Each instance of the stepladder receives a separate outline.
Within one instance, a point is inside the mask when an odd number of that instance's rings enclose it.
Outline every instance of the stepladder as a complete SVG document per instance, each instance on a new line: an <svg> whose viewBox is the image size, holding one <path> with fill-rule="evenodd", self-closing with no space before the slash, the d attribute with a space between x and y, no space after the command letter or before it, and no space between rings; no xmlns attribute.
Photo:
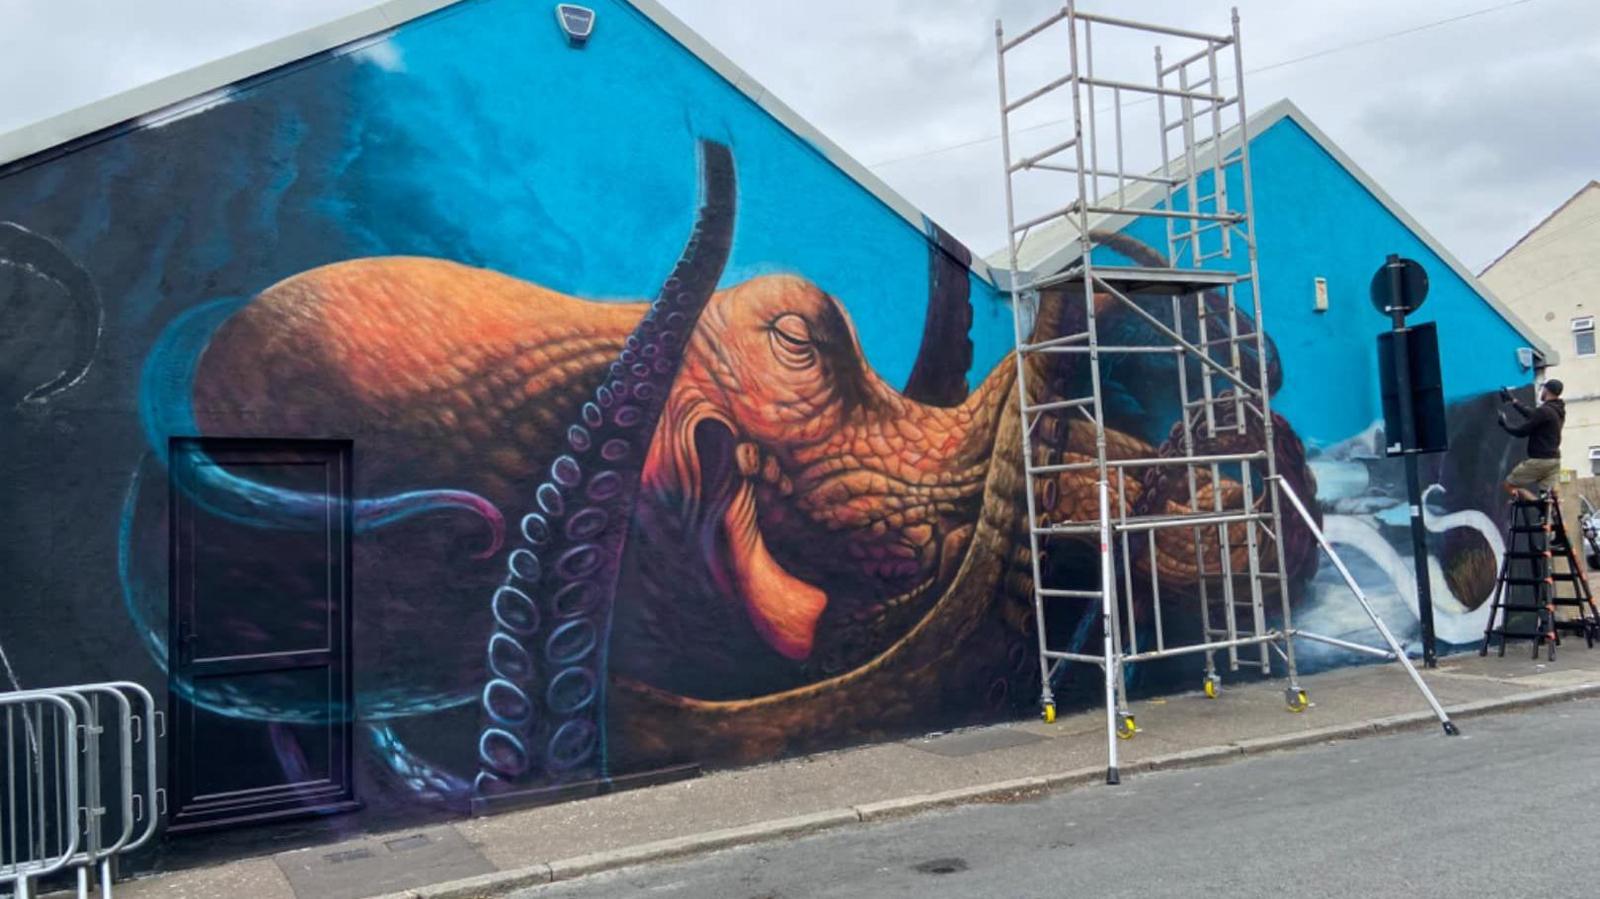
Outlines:
<svg viewBox="0 0 1600 899"><path fill-rule="evenodd" d="M1522 639L1532 641L1532 656L1537 658L1542 649L1553 662L1563 632L1581 637L1591 649L1600 638L1600 617L1575 546L1565 526L1557 490L1547 490L1537 496L1512 498L1507 507L1507 547L1492 597L1492 605L1479 655L1486 655L1493 645L1503 657L1509 640Z"/></svg>

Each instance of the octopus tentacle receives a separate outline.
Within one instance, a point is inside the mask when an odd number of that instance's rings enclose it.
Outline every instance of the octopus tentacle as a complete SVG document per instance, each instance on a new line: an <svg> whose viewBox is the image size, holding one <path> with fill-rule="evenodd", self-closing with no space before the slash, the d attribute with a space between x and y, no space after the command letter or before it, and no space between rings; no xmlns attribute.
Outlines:
<svg viewBox="0 0 1600 899"><path fill-rule="evenodd" d="M1111 249L1139 265L1162 268L1170 264L1164 254L1124 232L1094 229L1089 235L1098 243ZM1207 290L1200 295L1199 308L1203 308L1207 326L1214 334L1229 331L1229 312L1226 295L1216 290ZM1276 393L1281 386L1282 374L1279 355L1271 335L1263 334L1263 346L1266 356L1269 393ZM1241 358L1241 375L1244 381L1253 387L1259 386L1259 365L1256 360L1256 347L1250 340L1239 343ZM1250 311L1242 307L1236 309L1236 333L1242 337L1254 336L1256 323ZM1185 321L1186 337L1197 339L1193 321Z"/></svg>
<svg viewBox="0 0 1600 899"><path fill-rule="evenodd" d="M522 542L506 556L507 575L490 600L496 625L487 646L488 679L481 698L485 720L478 742L479 770L473 787L480 796L539 785L605 775L604 717L607 645L616 590L643 458L682 360L687 339L719 281L732 247L736 183L731 151L722 143L700 142L702 202L694 229L680 258L651 307L626 341L603 383L566 432L568 452L556 458L535 493L536 508L521 519Z"/></svg>
<svg viewBox="0 0 1600 899"><path fill-rule="evenodd" d="M1156 467L1147 471L1130 473L1141 480L1141 494L1134 506L1135 514L1208 511L1220 494L1223 509L1240 510L1243 504L1243 484L1225 475L1213 483L1209 473L1197 472L1197 508L1190 508L1187 479L1184 468ZM1248 451L1260 447L1264 432L1259 414L1246 405L1245 432L1237 431L1237 406L1220 401L1214 411L1219 429L1214 436L1205 436L1203 411L1197 410L1191 414L1190 431L1198 436L1196 451L1213 454ZM1300 496L1315 496L1315 480L1306 460L1302 443L1282 415L1272 413L1277 471ZM1284 542L1284 563L1292 580L1304 574L1307 561L1314 559L1315 546L1307 528L1294 516L1284 516L1281 531ZM1194 533L1188 529L1173 529L1158 536L1157 545L1161 558L1154 562L1172 570L1189 566L1194 556ZM1232 570L1239 574L1247 569L1246 524L1228 525ZM1169 459L1182 454L1182 423L1176 424L1156 454ZM1270 506L1270 494L1259 481L1263 470L1258 467L1254 474L1253 512L1265 512ZM1203 529L1201 550L1206 558L1220 560L1218 535L1214 529ZM1194 577L1221 577L1221 568L1209 568L1205 571L1190 571ZM1275 553L1263 552L1262 561L1268 571L1276 568ZM1152 564L1150 559L1140 559L1141 565Z"/></svg>
<svg viewBox="0 0 1600 899"><path fill-rule="evenodd" d="M290 530L308 529L323 524L328 509L326 496L277 487L237 476L216 465L197 465L194 471L195 484L180 485L210 513L257 527ZM355 533L367 533L424 513L441 510L460 510L477 516L488 528L487 546L472 557L488 559L504 545L504 519L498 508L486 498L468 490L428 489L374 497L355 498L350 503ZM202 485L208 489L193 489Z"/></svg>
<svg viewBox="0 0 1600 899"><path fill-rule="evenodd" d="M966 375L972 363L974 348L969 335L973 317L970 276L971 253L938 225L925 219L925 229L930 241L929 293L921 343L915 362L902 393L912 400L930 405L949 407L958 406L968 395Z"/></svg>
<svg viewBox="0 0 1600 899"><path fill-rule="evenodd" d="M1111 490L1115 502L1128 501L1130 514L1178 513L1209 510L1219 494L1225 508L1237 508L1242 502L1242 485L1225 475L1213 484L1206 473L1197 482L1196 508L1192 508L1185 469L1157 466L1140 470L1126 469L1112 475ZM1042 464L1092 462L1095 452L1088 430L1060 414L1041 415L1034 432L1036 462ZM1040 519L1087 518L1095 514L1097 497L1091 481L1071 473L1038 479L1034 486L1043 508ZM1243 336L1254 336L1258 327L1249 309L1229 309L1228 298L1214 290L1187 300L1182 325L1191 339L1198 339L1195 320L1197 312L1212 331L1231 330ZM1138 558L1140 568L1155 564L1178 585L1221 573L1195 570L1194 531L1177 529L1160 533L1156 559ZM1302 495L1314 495L1314 478L1305 462L1304 448L1286 420L1274 413L1275 451L1280 474ZM1041 297L1040 313L1035 336L1081 331L1086 326L1081 298L1047 290ZM1029 379L1047 382L1052 399L1065 398L1082 375L1082 358L1063 356L1040 365ZM1182 424L1175 425L1158 451L1133 436L1107 431L1112 457L1177 456L1181 450ZM1170 264L1163 254L1123 232L1096 230L1092 239L1140 265L1162 267ZM1285 561L1292 577L1302 574L1314 548L1299 521L1284 520ZM1260 446L1262 431L1258 415L1247 423L1248 433L1202 438L1200 451L1220 453ZM1268 394L1277 392L1282 376L1276 347L1269 335L1261 334ZM1244 341L1240 347L1241 379L1252 387L1260 386L1261 370L1254 341ZM1235 571L1245 570L1244 525L1234 525L1229 529ZM1127 312L1108 297L1096 297L1108 321ZM1207 530L1210 542L1200 547L1207 558L1218 557L1216 533ZM1231 424L1234 405L1218 402L1214 408ZM1265 508L1268 499L1258 483L1255 499L1257 510ZM1200 414L1196 413L1190 423L1191 433L1202 433ZM1161 307L1148 310L1159 317L1167 315ZM1196 367L1193 377L1206 376Z"/></svg>
<svg viewBox="0 0 1600 899"><path fill-rule="evenodd" d="M14 266L56 284L66 293L74 313L72 355L62 371L47 381L31 388L22 398L22 404L41 404L79 384L91 368L98 348L103 327L104 314L100 297L91 276L59 243L12 222L0 222L0 267Z"/></svg>

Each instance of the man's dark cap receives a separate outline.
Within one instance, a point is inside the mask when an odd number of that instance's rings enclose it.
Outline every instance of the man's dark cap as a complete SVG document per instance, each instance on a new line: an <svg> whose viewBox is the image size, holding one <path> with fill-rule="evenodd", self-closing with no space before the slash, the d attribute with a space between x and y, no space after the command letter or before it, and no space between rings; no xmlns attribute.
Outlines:
<svg viewBox="0 0 1600 899"><path fill-rule="evenodd" d="M1562 394L1564 387L1563 383L1557 379L1549 379L1544 382L1543 387L1553 395L1558 397Z"/></svg>

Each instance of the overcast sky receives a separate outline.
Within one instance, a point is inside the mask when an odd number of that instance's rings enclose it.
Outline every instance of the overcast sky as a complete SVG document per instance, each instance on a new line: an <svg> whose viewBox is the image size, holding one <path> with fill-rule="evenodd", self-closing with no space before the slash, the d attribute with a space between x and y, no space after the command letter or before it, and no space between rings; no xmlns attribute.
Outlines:
<svg viewBox="0 0 1600 899"><path fill-rule="evenodd" d="M1247 92L1253 109L1288 96L1470 268L1479 269L1586 181L1600 176L1600 4L1590 0L1236 0L1243 20ZM663 0L666 6L836 142L982 255L1004 244L992 25L997 15L1018 31L1060 4L1046 0ZM251 3L180 0L0 0L0 132L373 5L370 0L279 0ZM1228 0L1089 0L1086 8L1211 31L1228 29ZM1150 47L1104 43L1096 48L1106 76L1150 71ZM1045 68L1024 62L1013 85L1045 80Z"/></svg>

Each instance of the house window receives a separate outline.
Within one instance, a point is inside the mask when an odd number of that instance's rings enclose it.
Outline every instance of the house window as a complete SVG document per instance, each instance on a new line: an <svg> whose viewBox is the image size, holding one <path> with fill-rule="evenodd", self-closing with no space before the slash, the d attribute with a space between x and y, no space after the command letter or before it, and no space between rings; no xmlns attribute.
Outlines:
<svg viewBox="0 0 1600 899"><path fill-rule="evenodd" d="M1574 335L1575 355L1579 357L1588 357L1596 355L1595 320L1594 316L1584 316L1572 319L1571 327Z"/></svg>

